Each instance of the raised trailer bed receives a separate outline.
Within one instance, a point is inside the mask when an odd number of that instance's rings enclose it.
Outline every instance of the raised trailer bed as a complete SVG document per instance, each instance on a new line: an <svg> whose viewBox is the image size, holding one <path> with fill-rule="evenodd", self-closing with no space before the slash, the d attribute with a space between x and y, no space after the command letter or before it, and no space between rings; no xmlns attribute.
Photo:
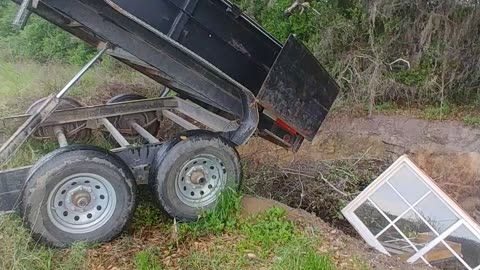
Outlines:
<svg viewBox="0 0 480 270"><path fill-rule="evenodd" d="M134 213L137 184L148 183L161 209L179 221L196 220L201 212L214 207L220 193L227 187L238 188L241 176L240 158L234 147L245 143L255 133L283 147L298 150L304 138L312 140L338 94L338 86L308 50L292 35L283 46L233 4L220 0L149 0L140 2L132 0L12 0L21 5L15 23L21 27L33 12L98 48L99 52L56 96L50 96L32 105L26 114L0 119L0 162L6 162L28 138L56 138L60 148L47 155L31 166L0 172L0 212L20 210L27 225L37 239L55 246L67 246L75 241L100 242L107 241L118 235ZM160 83L178 95L168 98L165 91L156 99L148 99L132 94L117 96L104 105L85 107L65 95L103 53L107 53ZM102 129L109 133L120 147L110 150L75 144L78 139L87 137L92 129ZM163 118L167 118L188 130L164 142L157 140L158 124ZM145 144L130 144L133 137L140 138Z"/></svg>

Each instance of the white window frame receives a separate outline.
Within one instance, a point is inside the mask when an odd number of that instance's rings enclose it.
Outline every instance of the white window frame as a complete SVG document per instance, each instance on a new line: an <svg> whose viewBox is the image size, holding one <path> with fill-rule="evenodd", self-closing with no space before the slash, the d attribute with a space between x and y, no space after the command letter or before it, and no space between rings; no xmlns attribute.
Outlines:
<svg viewBox="0 0 480 270"><path fill-rule="evenodd" d="M434 181L422 170L415 165L407 155L403 155L397 160L362 192L350 203L341 211L346 218L364 239L367 243L381 252L390 256L391 255L380 242L377 237L393 226L400 234L413 248L417 252L406 261L412 264L421 258L428 266L429 264L423 256L438 244L443 243L456 258L469 270L480 270L480 265L473 269L464 261L460 255L456 253L444 239L464 224L474 235L480 239L480 227L464 210L459 207L457 203L438 187ZM414 207L432 193L450 209L459 220L442 233L438 233L424 218ZM429 191L414 203L409 203L388 180L404 165L411 169L427 187ZM395 224L400 219L410 211L413 211L429 228L436 236L433 240L420 250L411 242ZM392 221L370 198L382 185L387 184L409 207L403 213ZM387 220L389 224L376 235L372 233L354 212L368 200L382 215Z"/></svg>

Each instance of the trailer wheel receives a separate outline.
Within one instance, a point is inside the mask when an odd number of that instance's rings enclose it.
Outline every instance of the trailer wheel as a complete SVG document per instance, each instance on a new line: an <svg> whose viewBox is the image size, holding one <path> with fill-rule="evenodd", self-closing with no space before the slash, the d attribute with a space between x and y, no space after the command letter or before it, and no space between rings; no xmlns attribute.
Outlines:
<svg viewBox="0 0 480 270"><path fill-rule="evenodd" d="M200 214L204 211L214 207L221 192L227 187L235 189L239 187L241 176L241 167L239 155L233 146L225 139L219 135L208 131L188 131L177 136L164 144L155 157L150 174L149 184L161 208L169 215L180 221L190 221L197 220Z"/></svg>
<svg viewBox="0 0 480 270"><path fill-rule="evenodd" d="M134 121L145 128L148 132L154 136L158 134L160 126L155 112L145 112L143 113L134 114L128 115L124 115L112 118L109 119L120 132L128 139L134 139L139 137L135 130L131 128L129 122ZM131 93L133 94L121 94L114 97L109 100L106 104L111 104L130 101L142 100L147 99L145 96L140 95Z"/></svg>
<svg viewBox="0 0 480 270"><path fill-rule="evenodd" d="M91 134L91 130L86 128L86 122L80 122L64 124L62 126L68 138L75 141L83 141L88 139ZM57 110L65 110L78 108L83 107L83 104L72 98L66 97L61 99L59 104ZM55 138L55 133L53 127L41 127L35 132L34 137L38 139L42 139ZM26 110L26 114L31 114L37 112L40 108L47 98L41 98L30 105L30 107Z"/></svg>
<svg viewBox="0 0 480 270"><path fill-rule="evenodd" d="M133 175L127 165L121 160L108 151L97 147L76 145L66 147L56 150L45 156L34 165L29 174L25 188L22 193L21 212L25 223L31 231L34 238L48 245L59 247L65 247L77 241L83 241L88 243L107 242L117 236L131 220L135 207L136 184Z"/></svg>

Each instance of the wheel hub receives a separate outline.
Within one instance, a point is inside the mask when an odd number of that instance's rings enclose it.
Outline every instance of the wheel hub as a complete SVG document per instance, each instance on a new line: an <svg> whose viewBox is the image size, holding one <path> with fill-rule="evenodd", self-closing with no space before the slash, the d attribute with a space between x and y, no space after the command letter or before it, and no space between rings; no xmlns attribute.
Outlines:
<svg viewBox="0 0 480 270"><path fill-rule="evenodd" d="M199 208L207 206L216 200L226 184L227 175L225 167L222 161L213 155L202 154L196 156L190 160L186 161L182 166L177 176L176 191L178 198L185 204L192 207Z"/></svg>
<svg viewBox="0 0 480 270"><path fill-rule="evenodd" d="M87 233L95 230L105 224L111 216L115 210L116 198L115 191L110 183L104 178L98 175L86 173L84 174L77 174L66 178L58 183L50 195L48 209L49 216L53 224L64 231L72 233Z"/></svg>
<svg viewBox="0 0 480 270"><path fill-rule="evenodd" d="M208 177L208 172L205 172L203 166L193 166L195 167L191 168L187 174L188 178L192 184L197 185L203 185L207 182L206 178Z"/></svg>
<svg viewBox="0 0 480 270"><path fill-rule="evenodd" d="M74 190L70 191L69 194L70 198L67 198L67 201L70 201L75 207L82 208L82 209L88 206L92 200L92 198L96 198L95 197L92 193L92 189L89 187L85 187L82 185Z"/></svg>

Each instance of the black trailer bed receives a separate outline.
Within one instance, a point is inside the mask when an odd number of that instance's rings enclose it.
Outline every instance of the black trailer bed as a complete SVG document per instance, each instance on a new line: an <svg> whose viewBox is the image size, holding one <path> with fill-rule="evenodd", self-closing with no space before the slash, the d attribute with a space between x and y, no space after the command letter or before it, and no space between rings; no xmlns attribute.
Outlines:
<svg viewBox="0 0 480 270"><path fill-rule="evenodd" d="M145 0L140 3L134 0L40 0L37 8L31 10L94 46L101 42L106 42L116 45L111 54L136 69L177 92L180 96L234 115L239 118L240 126L235 143L244 143L258 126L260 134L279 144L296 149L304 138L312 140L339 92L337 84L304 45L291 35L285 46L269 34L233 4L222 0Z"/></svg>
<svg viewBox="0 0 480 270"><path fill-rule="evenodd" d="M164 1L154 0L146 0L138 5L138 1L124 0L106 0L111 4L121 9L180 43L187 48L214 65L228 75L249 89L255 94L257 94L277 56L282 49L282 45L255 23L246 17L241 17L241 11L225 1L179 0L168 0Z"/></svg>

